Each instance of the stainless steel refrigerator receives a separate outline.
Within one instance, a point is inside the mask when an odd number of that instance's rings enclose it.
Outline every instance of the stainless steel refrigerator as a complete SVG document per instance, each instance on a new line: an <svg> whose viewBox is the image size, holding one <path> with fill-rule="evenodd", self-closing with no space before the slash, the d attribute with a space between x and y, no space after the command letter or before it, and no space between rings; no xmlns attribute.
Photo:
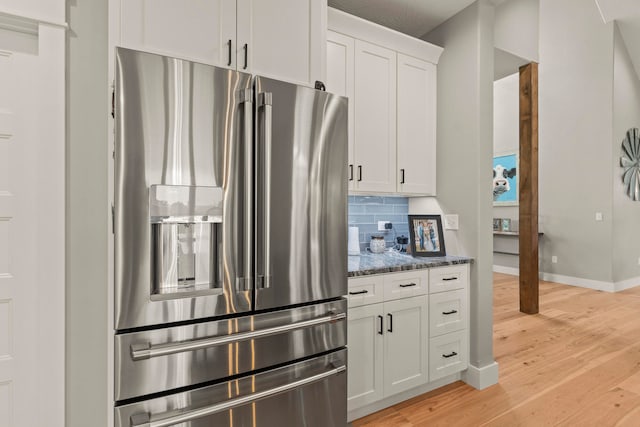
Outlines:
<svg viewBox="0 0 640 427"><path fill-rule="evenodd" d="M114 235L115 249L115 353L114 406L116 426L346 426L346 295L347 99L328 93L259 76L117 47L114 103L115 131Z"/></svg>

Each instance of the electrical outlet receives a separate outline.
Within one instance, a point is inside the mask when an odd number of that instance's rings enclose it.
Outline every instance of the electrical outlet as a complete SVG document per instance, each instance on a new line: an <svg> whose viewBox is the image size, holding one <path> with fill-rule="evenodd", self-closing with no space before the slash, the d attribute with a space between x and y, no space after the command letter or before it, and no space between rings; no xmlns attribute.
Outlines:
<svg viewBox="0 0 640 427"><path fill-rule="evenodd" d="M457 214L447 214L449 215L444 215L444 221L445 229L454 230L458 230L459 226L459 218Z"/></svg>
<svg viewBox="0 0 640 427"><path fill-rule="evenodd" d="M558 261L558 260L557 256L553 255L551 258L551 262L553 263L557 263Z"/></svg>
<svg viewBox="0 0 640 427"><path fill-rule="evenodd" d="M391 224L391 222L389 221L378 221L378 231L387 231L386 224Z"/></svg>
<svg viewBox="0 0 640 427"><path fill-rule="evenodd" d="M598 221L603 221L603 214L600 212L596 212L595 215L595 220Z"/></svg>

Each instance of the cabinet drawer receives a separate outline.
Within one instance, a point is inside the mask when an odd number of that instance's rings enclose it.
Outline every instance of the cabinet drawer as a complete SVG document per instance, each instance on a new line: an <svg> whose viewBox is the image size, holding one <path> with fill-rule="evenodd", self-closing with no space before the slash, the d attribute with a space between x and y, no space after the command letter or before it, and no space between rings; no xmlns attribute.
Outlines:
<svg viewBox="0 0 640 427"><path fill-rule="evenodd" d="M466 289L460 289L456 290L429 295L429 317L430 337L433 337L460 330L467 328L467 304Z"/></svg>
<svg viewBox="0 0 640 427"><path fill-rule="evenodd" d="M468 264L460 265L444 267L441 267L429 269L429 292L432 293L442 292L451 290L465 288L468 282Z"/></svg>
<svg viewBox="0 0 640 427"><path fill-rule="evenodd" d="M467 330L463 330L429 339L429 380L433 381L466 369L468 365L468 345Z"/></svg>
<svg viewBox="0 0 640 427"><path fill-rule="evenodd" d="M348 307L355 307L382 302L383 300L383 277L373 275L371 276L367 276L352 278L348 278Z"/></svg>
<svg viewBox="0 0 640 427"><path fill-rule="evenodd" d="M428 294L428 275L427 270L415 270L415 271L391 274L384 276L384 300L387 301L398 299Z"/></svg>

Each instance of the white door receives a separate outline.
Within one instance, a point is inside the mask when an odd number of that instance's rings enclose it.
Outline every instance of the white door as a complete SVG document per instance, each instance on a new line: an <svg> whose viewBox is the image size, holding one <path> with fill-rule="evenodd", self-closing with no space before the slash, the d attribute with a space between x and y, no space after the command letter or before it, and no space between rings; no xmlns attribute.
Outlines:
<svg viewBox="0 0 640 427"><path fill-rule="evenodd" d="M148 51L165 55L178 57L217 66L232 68L236 68L236 0L120 0L120 24L119 39L115 44L134 49Z"/></svg>
<svg viewBox="0 0 640 427"><path fill-rule="evenodd" d="M237 0L237 69L254 74L313 87L316 80L324 81L325 71L327 2L319 0Z"/></svg>
<svg viewBox="0 0 640 427"><path fill-rule="evenodd" d="M398 191L407 194L413 194L436 195L436 66L428 62L398 53L397 58L398 82L397 91L397 119Z"/></svg>
<svg viewBox="0 0 640 427"><path fill-rule="evenodd" d="M384 396L389 396L426 383L428 376L428 297L425 295L416 297L397 300L384 303L385 323L384 360Z"/></svg>
<svg viewBox="0 0 640 427"><path fill-rule="evenodd" d="M383 303L378 303L349 309L348 319L348 388L347 399L349 411L356 409L379 400L383 397L383 332Z"/></svg>
<svg viewBox="0 0 640 427"><path fill-rule="evenodd" d="M355 115L355 143L356 189L363 191L396 192L396 52L359 40L355 41Z"/></svg>
<svg viewBox="0 0 640 427"><path fill-rule="evenodd" d="M328 92L334 93L348 98L348 171L349 189L353 189L355 175L354 154L353 143L354 145L354 109L355 102L354 93L354 55L355 41L353 38L331 31L327 31L327 57L326 88Z"/></svg>
<svg viewBox="0 0 640 427"><path fill-rule="evenodd" d="M9 427L64 426L64 377L65 225L64 209L65 203L65 91L65 33L64 28L44 25L37 27L12 19L11 24L18 31L3 29L0 35L0 425Z"/></svg>

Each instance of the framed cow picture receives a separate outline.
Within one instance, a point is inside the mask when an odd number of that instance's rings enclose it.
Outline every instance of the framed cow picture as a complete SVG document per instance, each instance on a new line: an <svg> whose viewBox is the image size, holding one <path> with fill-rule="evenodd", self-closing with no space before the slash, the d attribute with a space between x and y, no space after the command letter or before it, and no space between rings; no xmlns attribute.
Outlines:
<svg viewBox="0 0 640 427"><path fill-rule="evenodd" d="M518 205L519 198L518 197L518 152L509 152L495 155L493 159L493 179L492 183L493 191L493 206L513 206Z"/></svg>

